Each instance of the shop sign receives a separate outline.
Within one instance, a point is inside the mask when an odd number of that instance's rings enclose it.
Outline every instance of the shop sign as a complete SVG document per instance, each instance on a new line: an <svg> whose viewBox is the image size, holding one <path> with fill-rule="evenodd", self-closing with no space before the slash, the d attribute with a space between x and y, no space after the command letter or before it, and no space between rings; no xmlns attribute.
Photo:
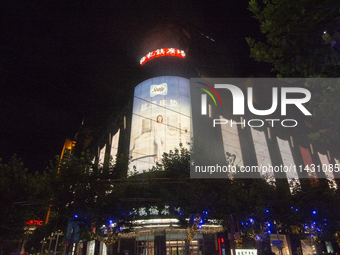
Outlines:
<svg viewBox="0 0 340 255"><path fill-rule="evenodd" d="M27 221L26 224L27 225L43 225L43 221L37 220L29 220L31 221Z"/></svg>
<svg viewBox="0 0 340 255"><path fill-rule="evenodd" d="M166 56L173 56L183 58L185 58L185 51L183 50L172 48L163 48L153 51L148 53L148 54L141 58L140 63L141 67L142 66L148 61L155 58Z"/></svg>

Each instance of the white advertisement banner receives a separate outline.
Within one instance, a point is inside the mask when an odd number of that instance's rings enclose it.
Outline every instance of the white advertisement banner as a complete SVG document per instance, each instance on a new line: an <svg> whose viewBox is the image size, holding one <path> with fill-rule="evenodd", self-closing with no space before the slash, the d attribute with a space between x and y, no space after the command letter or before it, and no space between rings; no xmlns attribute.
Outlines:
<svg viewBox="0 0 340 255"><path fill-rule="evenodd" d="M162 165L162 157L163 153L180 147L180 144L189 149L191 134L190 126L191 122L190 89L190 84L188 79L174 76L162 76L147 80L139 84L135 89L134 96L132 122L130 144L130 155L131 159L129 175L133 174L133 166L139 174L150 169L158 163Z"/></svg>

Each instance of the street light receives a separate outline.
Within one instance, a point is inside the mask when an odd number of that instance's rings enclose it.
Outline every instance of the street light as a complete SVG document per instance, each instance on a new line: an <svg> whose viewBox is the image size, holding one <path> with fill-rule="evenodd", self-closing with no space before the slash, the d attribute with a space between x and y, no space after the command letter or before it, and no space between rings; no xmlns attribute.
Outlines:
<svg viewBox="0 0 340 255"><path fill-rule="evenodd" d="M44 236L44 239L41 241L39 242L42 243L41 253L40 254L42 255L43 253L42 254L44 245L46 243L45 238Z"/></svg>
<svg viewBox="0 0 340 255"><path fill-rule="evenodd" d="M50 236L46 239L50 239L50 241L48 250L48 254L50 254L52 240L54 240L55 239L53 235L54 234L52 231L51 236Z"/></svg>
<svg viewBox="0 0 340 255"><path fill-rule="evenodd" d="M58 236L57 237L55 245L54 254L55 255L56 255L57 246L58 244L58 240L60 235L64 235L63 234L60 230L56 231L55 230L54 235Z"/></svg>

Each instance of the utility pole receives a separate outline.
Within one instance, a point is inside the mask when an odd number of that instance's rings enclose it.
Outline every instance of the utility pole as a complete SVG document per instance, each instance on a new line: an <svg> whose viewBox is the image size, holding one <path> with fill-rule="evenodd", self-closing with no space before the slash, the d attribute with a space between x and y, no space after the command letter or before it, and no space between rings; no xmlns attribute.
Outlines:
<svg viewBox="0 0 340 255"><path fill-rule="evenodd" d="M235 238L234 239L235 231L234 226L233 215L230 215L230 221L229 219L230 225L230 236L231 234L230 240L230 244L232 251L232 255L236 255L235 244L234 240Z"/></svg>

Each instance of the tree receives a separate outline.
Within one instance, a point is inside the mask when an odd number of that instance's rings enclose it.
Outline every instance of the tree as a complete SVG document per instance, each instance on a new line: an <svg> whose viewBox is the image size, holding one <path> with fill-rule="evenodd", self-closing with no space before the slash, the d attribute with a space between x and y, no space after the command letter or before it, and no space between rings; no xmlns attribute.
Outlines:
<svg viewBox="0 0 340 255"><path fill-rule="evenodd" d="M62 160L57 155L55 162L51 162L49 170L51 175L50 184L53 188L53 193L51 203L51 211L54 212L50 220L50 226L45 228L51 232L44 232L45 235L60 228L65 234L67 225L70 220L76 222L79 227L79 240L94 240L103 241L110 246L116 242L122 226L129 227L132 217L129 213L137 206L136 200L131 199L131 194L143 194L143 189L136 185L136 178L122 178L124 172L127 173L128 162L128 158L121 154L113 164L112 158L101 165L94 161L92 156L87 152L82 152L79 158L73 155L68 150ZM67 242L74 241L69 238L65 236ZM106 224L106 228L101 227Z"/></svg>
<svg viewBox="0 0 340 255"><path fill-rule="evenodd" d="M45 173L40 174L36 172L35 174L30 174L19 157L15 154L6 165L0 162L0 215L0 254L7 254L15 248L19 248L19 241L25 237L25 226L27 221L41 219L47 211L49 200L49 195L51 191L48 184L48 175ZM8 249L2 250L10 241L12 245Z"/></svg>
<svg viewBox="0 0 340 255"><path fill-rule="evenodd" d="M253 220L251 231L256 237L262 235L261 239L269 233L262 233L266 228L267 215L266 210L270 202L270 198L275 191L275 187L266 182L266 180L258 178L254 179L244 179L243 176L234 176L234 179L224 178L226 179L196 179L190 178L190 152L184 148L180 148L163 154L163 165L157 165L151 172L146 174L146 180L148 180L150 189L150 194L156 194L162 203L170 206L170 208L178 208L174 212L182 227L187 228L188 230L186 241L186 254L189 254L189 243L196 234L198 229L202 223L206 223L208 219L217 219L224 227L224 231L232 232L230 219L232 215L237 215L239 222ZM244 225L243 231L247 231ZM255 240L259 243L259 238Z"/></svg>
<svg viewBox="0 0 340 255"><path fill-rule="evenodd" d="M210 209L213 205L213 201L216 199L211 181L204 179L190 179L190 152L181 146L180 148L163 154L163 165L157 165L149 174L151 190L155 192L162 203L170 206L183 227L188 228L187 236L185 240L185 254L189 254L189 246L191 242L196 234L199 227L200 223L204 221L204 211L210 211Z"/></svg>
<svg viewBox="0 0 340 255"><path fill-rule="evenodd" d="M313 237L316 243L323 241L331 241L335 242L335 235L339 230L339 220L336 212L339 211L339 193L335 188L330 189L329 186L331 182L324 180L319 180L312 185L308 185L294 194L290 200L294 206L295 214L295 221L298 217L295 226L299 226L299 230L297 234L308 234ZM289 219L293 221L293 218Z"/></svg>
<svg viewBox="0 0 340 255"><path fill-rule="evenodd" d="M72 155L64 155L63 159L61 159L57 156L55 162L51 164L50 169L51 176L53 176L50 184L54 187L51 206L53 211L57 212L57 217L59 222L57 227L61 227L65 226L69 218L77 217L82 218L87 218L89 226L93 224L102 212L101 207L107 195L110 191L111 187L107 182L110 178L110 173L109 169L105 169L101 166L92 162L92 158L88 152L82 152L80 158L78 158Z"/></svg>
<svg viewBox="0 0 340 255"><path fill-rule="evenodd" d="M200 220L204 221L208 218L218 219L224 227L224 231L231 233L230 224L231 215L237 215L243 237L250 237L257 245L259 253L269 252L269 245L268 240L269 234L279 231L290 236L293 250L299 250L299 238L305 235L307 226L307 232L314 237L316 241L334 240L339 230L339 224L336 211L338 211L339 195L334 189L329 189L329 182L320 180L312 185L305 185L303 190L297 185L292 194L285 180L277 180L275 185L261 178L245 178L241 175L236 176L232 179L190 179L190 153L183 148L163 154L163 165L159 165L150 172L143 175L147 183L149 197L158 198L159 203L170 205L170 208L179 208L178 212L174 211L182 226L189 229L187 237L187 244L197 232Z"/></svg>
<svg viewBox="0 0 340 255"><path fill-rule="evenodd" d="M266 36L266 41L257 41L251 38L246 38L251 50L250 56L256 60L271 63L273 67L271 70L277 73L278 77L306 77L304 78L317 77L340 77L340 18L339 11L340 5L339 1L333 0L320 1L300 0L264 0L259 5L256 0L251 0L249 4L249 9L260 23L261 32ZM324 142L340 142L339 130L340 118L340 104L337 102L340 95L340 89L339 82L334 80L329 83L320 83L308 82L306 85L312 94L312 99L308 105L313 115L314 127L317 131L309 137Z"/></svg>

